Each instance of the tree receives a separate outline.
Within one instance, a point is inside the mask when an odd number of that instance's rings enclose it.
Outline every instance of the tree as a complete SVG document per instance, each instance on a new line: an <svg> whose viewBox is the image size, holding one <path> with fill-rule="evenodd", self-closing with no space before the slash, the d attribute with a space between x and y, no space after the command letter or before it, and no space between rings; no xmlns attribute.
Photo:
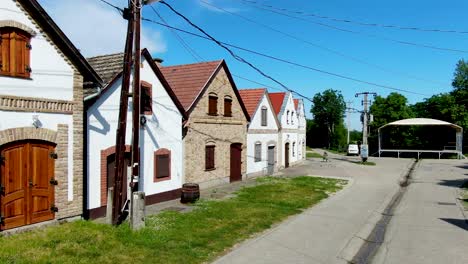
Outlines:
<svg viewBox="0 0 468 264"><path fill-rule="evenodd" d="M463 60L459 60L456 66L456 68L454 74L454 78L452 82L452 86L454 87L454 91L468 91L468 63Z"/></svg>
<svg viewBox="0 0 468 264"><path fill-rule="evenodd" d="M369 145L372 152L375 152L378 146L378 128L388 123L395 121L414 117L414 114L411 108L408 104L407 98L399 93L393 92L388 95L387 97L377 96L370 108L370 112L374 117L374 121L370 125ZM411 145L411 129L400 127L394 127L385 133L387 135L384 139L385 146L392 146Z"/></svg>
<svg viewBox="0 0 468 264"><path fill-rule="evenodd" d="M344 99L340 91L329 89L321 93L317 93L313 98L313 104L311 110L314 119L315 129L318 133L320 138L325 139L323 146L330 148L336 148L340 146L341 142L339 139L342 135L341 129L337 129L343 124L343 118L346 107Z"/></svg>

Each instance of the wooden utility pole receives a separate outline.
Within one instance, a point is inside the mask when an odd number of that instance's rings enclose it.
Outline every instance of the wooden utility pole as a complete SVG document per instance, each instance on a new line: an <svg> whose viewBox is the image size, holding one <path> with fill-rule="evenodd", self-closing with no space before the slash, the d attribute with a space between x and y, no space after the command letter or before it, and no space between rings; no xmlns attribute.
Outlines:
<svg viewBox="0 0 468 264"><path fill-rule="evenodd" d="M132 153L131 157L132 169L131 186L132 192L138 190L139 168L140 161L139 144L140 122L140 88L141 90L140 73L141 54L140 45L141 23L141 11L142 5L141 0L133 0L136 2L135 11L135 32L134 43L135 47L134 56L133 83L133 95L132 99L133 107L132 114L133 112L132 120L133 124L132 143ZM135 180L137 182L135 185Z"/></svg>
<svg viewBox="0 0 468 264"><path fill-rule="evenodd" d="M353 101L349 101L345 102L347 103L346 114L347 112L347 143L349 146L350 140L350 120L351 108Z"/></svg>
<svg viewBox="0 0 468 264"><path fill-rule="evenodd" d="M134 32L134 22L135 24L134 11L135 7L132 0L128 0L128 8L124 10L124 18L128 20L127 34L126 38L122 79L122 85L121 89L119 114L116 141L116 149L115 156L116 154L115 171L114 192L112 208L112 224L116 225L123 221L123 207L128 197L123 197L124 189L128 187L124 185L124 177L126 168L125 163L125 139L127 123L127 117L129 93L130 80L132 61L132 56Z"/></svg>
<svg viewBox="0 0 468 264"><path fill-rule="evenodd" d="M359 97L357 96L362 95L364 96L363 104L364 108L363 115L363 141L361 147L361 157L363 162L367 161L368 157L368 103L369 105L368 96L370 94L376 96L376 93L370 92L363 92L361 93L356 93L355 97Z"/></svg>

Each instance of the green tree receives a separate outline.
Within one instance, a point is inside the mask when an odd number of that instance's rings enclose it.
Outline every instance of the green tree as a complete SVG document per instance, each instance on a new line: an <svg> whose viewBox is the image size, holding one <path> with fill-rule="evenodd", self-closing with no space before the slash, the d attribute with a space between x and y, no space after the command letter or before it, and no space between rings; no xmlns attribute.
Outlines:
<svg viewBox="0 0 468 264"><path fill-rule="evenodd" d="M343 124L343 118L346 107L343 96L340 91L329 89L321 93L317 93L313 98L313 103L311 111L315 125L315 129L319 138L323 139L321 147L336 148L340 147L341 140L339 138L343 136L341 127Z"/></svg>
<svg viewBox="0 0 468 264"><path fill-rule="evenodd" d="M452 86L454 87L454 91L468 91L468 63L463 60L459 60L456 66L456 68L454 74L454 78L452 82Z"/></svg>
<svg viewBox="0 0 468 264"><path fill-rule="evenodd" d="M414 117L414 114L411 108L408 104L407 98L399 93L393 92L388 95L387 97L377 96L370 108L370 112L374 117L374 121L370 123L370 128L369 145L371 152L375 152L378 146L378 128L388 123L395 121ZM385 132L385 136L382 143L387 147L401 147L402 145L406 146L411 144L411 129L406 127L392 127L392 130L386 129Z"/></svg>

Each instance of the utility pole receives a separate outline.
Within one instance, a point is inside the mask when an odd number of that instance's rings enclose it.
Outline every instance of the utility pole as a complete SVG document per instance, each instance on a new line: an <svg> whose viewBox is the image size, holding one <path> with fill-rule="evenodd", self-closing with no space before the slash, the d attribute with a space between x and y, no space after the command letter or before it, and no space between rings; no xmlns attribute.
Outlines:
<svg viewBox="0 0 468 264"><path fill-rule="evenodd" d="M120 103L116 141L116 154L114 188L112 208L112 225L119 225L124 219L124 206L127 200L127 197L123 197L123 190L128 187L124 185L124 176L127 169L125 165L125 139L127 123L127 114L129 94L130 79L132 62L133 39L134 35L134 5L132 0L128 0L128 7L124 11L123 17L128 20L128 24L125 48L122 78L122 83L120 99Z"/></svg>
<svg viewBox="0 0 468 264"><path fill-rule="evenodd" d="M350 121L351 107L353 102L351 100L346 102L347 106L346 113L347 111L347 145L349 145L350 141Z"/></svg>
<svg viewBox="0 0 468 264"><path fill-rule="evenodd" d="M357 96L362 95L364 96L364 101L363 99L362 103L364 107L363 116L363 121L362 119L363 125L363 139L361 147L361 157L363 162L367 161L368 157L368 103L369 105L368 96L370 94L374 96L374 97L378 94L371 92L363 92L361 93L356 93L355 97L359 97Z"/></svg>

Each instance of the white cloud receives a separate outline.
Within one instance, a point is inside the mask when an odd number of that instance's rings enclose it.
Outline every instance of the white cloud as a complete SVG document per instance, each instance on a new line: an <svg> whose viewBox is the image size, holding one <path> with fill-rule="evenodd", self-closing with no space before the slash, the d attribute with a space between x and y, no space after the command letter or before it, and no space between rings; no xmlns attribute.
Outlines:
<svg viewBox="0 0 468 264"><path fill-rule="evenodd" d="M115 9L96 0L64 0L60 1L52 0L39 0L44 8L85 57L121 52L124 50L125 41L127 26L127 21L123 19L119 12ZM148 48L150 52L161 53L167 50L166 44L162 37L161 32L155 30L149 27L142 26L142 31L141 44L142 48ZM124 7L127 1L115 0L110 2L120 7Z"/></svg>

